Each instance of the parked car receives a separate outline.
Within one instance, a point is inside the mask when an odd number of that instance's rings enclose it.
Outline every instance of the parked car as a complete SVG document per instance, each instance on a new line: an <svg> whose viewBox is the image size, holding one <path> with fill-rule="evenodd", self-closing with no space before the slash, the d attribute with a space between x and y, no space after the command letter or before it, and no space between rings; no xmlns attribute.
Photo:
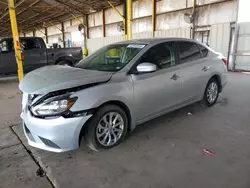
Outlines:
<svg viewBox="0 0 250 188"><path fill-rule="evenodd" d="M192 103L203 100L207 106L213 106L216 102L219 94L227 83L227 70L224 62L217 53L200 43L189 39L175 38L170 38L156 39L146 39L126 41L106 46L79 62L75 67L63 66L53 66L41 68L29 73L24 77L19 86L23 92L22 109L23 129L30 145L39 148L55 152L62 152L78 148L83 137L90 148L94 150L106 149L117 145L125 138L128 131L132 131L137 125Z"/></svg>
<svg viewBox="0 0 250 188"><path fill-rule="evenodd" d="M82 59L82 50L80 47L76 48L67 48L47 49L45 44L42 38L36 37L20 37L20 41L23 51L24 58L23 65L23 69L25 73L29 72L40 67L47 65L53 65L57 64L62 65L73 65L78 62ZM6 38L0 38L0 74L17 74L17 66L16 62L15 55L12 38Z"/></svg>

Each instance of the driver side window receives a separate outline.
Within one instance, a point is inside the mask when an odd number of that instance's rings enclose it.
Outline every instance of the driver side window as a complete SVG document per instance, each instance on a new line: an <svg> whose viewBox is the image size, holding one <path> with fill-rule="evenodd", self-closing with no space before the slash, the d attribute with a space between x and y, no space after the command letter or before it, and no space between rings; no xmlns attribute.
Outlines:
<svg viewBox="0 0 250 188"><path fill-rule="evenodd" d="M166 43L162 43L155 46L150 49L144 54L140 60L141 63L146 62L152 63L156 65L158 69L168 68L174 66L176 63L175 58L174 47L174 43L172 42L168 42Z"/></svg>

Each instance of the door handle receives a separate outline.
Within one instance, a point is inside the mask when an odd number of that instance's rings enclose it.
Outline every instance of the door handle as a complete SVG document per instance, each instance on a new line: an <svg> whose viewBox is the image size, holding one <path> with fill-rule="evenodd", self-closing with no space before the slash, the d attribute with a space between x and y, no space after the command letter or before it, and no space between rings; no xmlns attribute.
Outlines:
<svg viewBox="0 0 250 188"><path fill-rule="evenodd" d="M180 75L174 74L171 78L172 80L176 80L180 78Z"/></svg>
<svg viewBox="0 0 250 188"><path fill-rule="evenodd" d="M206 71L210 69L210 67L206 66L204 67L203 67L202 71Z"/></svg>

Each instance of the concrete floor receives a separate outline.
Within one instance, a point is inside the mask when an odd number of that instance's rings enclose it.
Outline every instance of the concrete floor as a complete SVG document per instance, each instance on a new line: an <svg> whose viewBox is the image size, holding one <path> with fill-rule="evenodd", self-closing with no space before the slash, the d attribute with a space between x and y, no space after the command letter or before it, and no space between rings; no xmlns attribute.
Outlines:
<svg viewBox="0 0 250 188"><path fill-rule="evenodd" d="M82 187L101 188L132 188L136 187L175 188L181 187L194 188L246 188L250 187L250 128L249 124L250 106L250 75L235 73L229 73L229 82L215 107L208 108L195 104L161 117L137 127L122 144L110 150L96 153L83 146L76 151L58 154L44 151L29 147L21 129L18 116L20 105L20 97L15 82L6 82L0 83L0 127L0 187L21 187L30 188L36 187L47 188L51 187L74 188ZM202 153L202 149L207 149L213 152L215 156L207 156ZM40 167L46 174L40 173L40 177L36 172ZM189 111L193 115L187 115Z"/></svg>

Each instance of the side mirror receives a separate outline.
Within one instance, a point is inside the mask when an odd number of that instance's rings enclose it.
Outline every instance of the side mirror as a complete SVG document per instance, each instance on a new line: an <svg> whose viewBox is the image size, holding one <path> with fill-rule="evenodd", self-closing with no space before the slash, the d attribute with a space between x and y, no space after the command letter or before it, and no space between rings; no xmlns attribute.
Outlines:
<svg viewBox="0 0 250 188"><path fill-rule="evenodd" d="M156 71L157 69L156 65L152 63L146 62L142 63L137 66L137 68L138 73L148 73Z"/></svg>

